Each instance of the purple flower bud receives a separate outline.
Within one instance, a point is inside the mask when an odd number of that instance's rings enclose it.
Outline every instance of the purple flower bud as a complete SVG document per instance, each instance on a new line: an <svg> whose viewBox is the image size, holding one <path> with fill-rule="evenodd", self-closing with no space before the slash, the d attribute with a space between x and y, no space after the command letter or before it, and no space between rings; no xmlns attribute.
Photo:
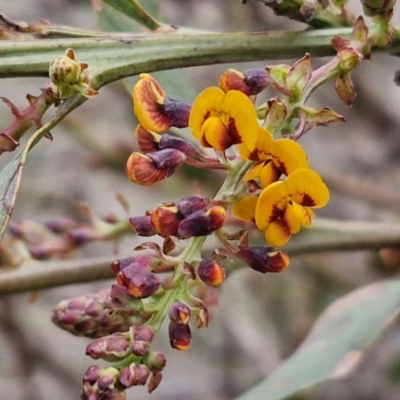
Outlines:
<svg viewBox="0 0 400 400"><path fill-rule="evenodd" d="M192 338L191 331L189 325L181 324L171 321L169 324L169 334L170 344L172 348L182 351L184 351L188 349L191 343Z"/></svg>
<svg viewBox="0 0 400 400"><path fill-rule="evenodd" d="M202 281L208 285L213 286L218 286L222 284L226 277L226 272L224 268L221 264L214 260L210 259L203 259L197 268L197 273L199 277Z"/></svg>
<svg viewBox="0 0 400 400"><path fill-rule="evenodd" d="M189 307L185 304L180 302L177 302L173 303L169 310L169 317L171 321L181 324L188 324L191 316L191 313Z"/></svg>
<svg viewBox="0 0 400 400"><path fill-rule="evenodd" d="M171 126L179 128L184 128L188 126L188 122L191 109L191 104L187 102L179 100L172 99L168 97L164 99L164 110L166 115L171 118Z"/></svg>
<svg viewBox="0 0 400 400"><path fill-rule="evenodd" d="M181 138L180 138L164 133L161 137L159 144L159 150L166 149L175 149L180 151L190 158L195 158L202 154L201 153L194 144Z"/></svg>
<svg viewBox="0 0 400 400"><path fill-rule="evenodd" d="M129 221L134 231L140 236L147 237L155 235L156 233L152 227L150 220L150 216L148 215L144 215L146 216L138 216L129 218Z"/></svg>
<svg viewBox="0 0 400 400"><path fill-rule="evenodd" d="M118 377L119 371L117 368L111 367L106 367L108 368L104 368L100 371L100 375L97 381L97 384L100 390L111 389L113 389L116 381Z"/></svg>
<svg viewBox="0 0 400 400"><path fill-rule="evenodd" d="M226 218L226 212L224 208L220 206L213 206L211 208L194 212L184 219L179 225L177 236L182 239L192 237L203 236L208 235L219 229L224 225Z"/></svg>
<svg viewBox="0 0 400 400"><path fill-rule="evenodd" d="M210 203L210 199L202 196L196 195L192 195L194 196L189 196L180 200L176 203L178 210L181 214L183 217L187 217L191 214L197 211L199 211L206 208L209 204Z"/></svg>
<svg viewBox="0 0 400 400"><path fill-rule="evenodd" d="M77 336L84 336L92 338L102 337L118 331L125 331L129 329L131 316L126 312L122 310L118 310L114 313L110 313L110 309L104 304L109 301L108 291L101 291L96 294L90 294L67 301L60 302L53 311L52 318L52 322L61 328Z"/></svg>
<svg viewBox="0 0 400 400"><path fill-rule="evenodd" d="M100 358L110 362L114 362L124 358L130 353L130 348L128 340L124 336L120 334L113 334L113 335L97 339L89 344L86 349L86 355L87 355L94 359L98 359Z"/></svg>
<svg viewBox="0 0 400 400"><path fill-rule="evenodd" d="M143 364L138 364L132 363L127 367L122 369L119 374L118 381L124 388L128 388L132 386L145 385L150 374L150 372L147 366Z"/></svg>
<svg viewBox="0 0 400 400"><path fill-rule="evenodd" d="M241 249L236 253L238 257L244 261L248 265L253 269L257 271L262 273L273 272L280 272L289 266L289 258L287 254L277 250L272 247L246 247Z"/></svg>

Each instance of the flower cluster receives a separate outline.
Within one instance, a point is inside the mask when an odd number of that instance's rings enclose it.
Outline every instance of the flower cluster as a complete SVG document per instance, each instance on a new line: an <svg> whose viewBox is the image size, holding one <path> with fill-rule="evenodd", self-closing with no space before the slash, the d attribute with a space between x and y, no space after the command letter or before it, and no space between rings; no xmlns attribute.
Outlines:
<svg viewBox="0 0 400 400"><path fill-rule="evenodd" d="M158 82L149 75L143 73L133 92L134 110L140 122L136 132L139 147L145 154L134 152L127 162L127 173L132 181L147 185L168 177L189 158L203 161L196 166L209 164L202 153L188 141L175 138L175 143L169 134L159 134L172 127L189 127L192 134L203 148L214 148L221 163L230 173L237 163L248 161L243 179L232 192L230 201L234 216L241 220L254 223L265 235L267 243L273 246L282 246L304 226L309 227L314 216L312 209L325 206L329 198L329 191L317 173L310 168L305 152L295 139L313 126L332 122L341 118L330 109L312 110L303 105L312 75L307 55L291 68L280 66L263 69L252 69L242 72L229 69L220 78L219 87L209 87L200 93L191 106L186 103L168 98ZM172 235L182 238L196 235L182 236L177 230L179 207L173 204L161 206L147 216L149 231L163 236ZM274 99L258 109L255 104L255 96L271 84L297 105L290 110L285 103ZM289 137L275 138L280 132L300 112L304 113L303 131ZM237 148L235 155L230 158L226 156L226 150ZM157 218L170 229L155 228L160 224L153 221ZM260 110L264 107L264 116L260 121ZM133 223L134 229L140 234L140 229Z"/></svg>
<svg viewBox="0 0 400 400"><path fill-rule="evenodd" d="M87 354L94 359L100 358L115 364L105 368L91 366L84 376L82 399L125 399L124 390L130 386L146 384L150 392L159 385L166 361L164 356L151 349L153 336L157 334L164 320L169 320L168 331L171 348L182 351L187 350L192 342L192 329L207 326L219 287L230 272L225 262L235 260L260 273L281 272L289 266L289 256L272 246L282 246L304 226L309 227L314 216L313 209L322 207L328 202L329 192L318 173L310 168L306 154L297 140L310 128L343 119L328 108L316 109L303 105L308 96L324 78L311 70L309 57L305 56L294 65L250 69L242 72L230 69L221 76L218 86L207 88L200 93L192 104L168 97L156 78L143 73L133 90L134 111L139 121L135 134L139 150L132 153L126 163L126 173L130 180L141 185L150 185L170 177L185 163L192 167L225 170L226 178L215 198L193 195L162 203L141 215L129 218L129 225L137 235L143 237L160 236L163 240L162 246L153 242L142 243L134 249L152 252L112 262L111 267L117 281L101 299L93 296L60 304L52 317L56 324L74 333L96 338L87 348ZM284 96L283 100L273 98L257 107L257 95L271 85ZM266 245L249 245L248 227L256 227L265 234ZM204 244L211 234L224 246L206 255ZM189 128L190 137L168 133L171 128ZM228 228L230 222L245 228L231 232ZM90 306L95 300L98 304L92 319Z"/></svg>

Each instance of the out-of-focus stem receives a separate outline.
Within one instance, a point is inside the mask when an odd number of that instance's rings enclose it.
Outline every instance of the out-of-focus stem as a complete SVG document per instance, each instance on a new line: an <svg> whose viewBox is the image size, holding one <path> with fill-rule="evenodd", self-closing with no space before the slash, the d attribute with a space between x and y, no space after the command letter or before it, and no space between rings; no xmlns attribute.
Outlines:
<svg viewBox="0 0 400 400"><path fill-rule="evenodd" d="M292 256L314 253L319 253L335 251L369 250L376 250L386 247L398 247L400 243L400 224L337 221L318 218L313 223L313 227L309 229L303 229L302 233L291 240L290 244L283 249ZM18 268L0 270L0 296L10 294L43 289L64 285L88 282L111 278L115 275L110 268L110 263L117 257L96 258L87 260L41 262L24 265ZM197 238L196 246L202 241Z"/></svg>

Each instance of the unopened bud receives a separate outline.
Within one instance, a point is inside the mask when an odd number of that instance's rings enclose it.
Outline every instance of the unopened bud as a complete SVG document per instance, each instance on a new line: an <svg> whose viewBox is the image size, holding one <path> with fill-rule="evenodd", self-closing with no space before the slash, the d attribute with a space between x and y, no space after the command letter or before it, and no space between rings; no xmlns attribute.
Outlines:
<svg viewBox="0 0 400 400"><path fill-rule="evenodd" d="M183 217L187 217L197 211L199 211L206 208L209 204L210 203L210 199L202 196L196 195L192 195L194 196L189 196L180 200L176 202L176 206Z"/></svg>
<svg viewBox="0 0 400 400"><path fill-rule="evenodd" d="M155 235L156 233L153 228L150 221L150 216L148 215L144 215L146 216L138 216L129 218L129 222L134 231L140 236L145 237L147 237Z"/></svg>
<svg viewBox="0 0 400 400"><path fill-rule="evenodd" d="M237 256L245 262L251 268L257 271L262 273L273 272L281 272L289 266L289 257L287 254L277 250L271 247L246 247L237 251Z"/></svg>
<svg viewBox="0 0 400 400"><path fill-rule="evenodd" d="M129 329L130 323L130 316L120 311L113 313L104 305L108 298L108 291L102 291L96 294L90 294L67 301L60 302L53 311L52 316L52 322L61 328L77 336L84 336L92 338L102 337L120 331L125 331Z"/></svg>
<svg viewBox="0 0 400 400"><path fill-rule="evenodd" d="M191 313L189 307L185 304L180 302L177 302L173 303L169 310L169 316L170 320L179 324L188 324L191 316Z"/></svg>
<svg viewBox="0 0 400 400"><path fill-rule="evenodd" d="M123 284L128 288L129 293L133 296L137 298L145 298L150 296L157 292L160 287L160 282L158 278L155 274L151 273L137 273L135 270L127 269L117 274L117 281L118 283ZM118 278L123 276L120 281Z"/></svg>
<svg viewBox="0 0 400 400"><path fill-rule="evenodd" d="M153 339L154 335L154 330L149 326L134 326L130 328L131 346L132 353L136 355L141 357L145 355L149 352L151 343Z"/></svg>
<svg viewBox="0 0 400 400"><path fill-rule="evenodd" d="M153 373L149 381L147 388L149 394L151 394L159 385L162 379L162 373L160 372L155 372L157 373Z"/></svg>
<svg viewBox="0 0 400 400"><path fill-rule="evenodd" d="M179 150L187 156L192 158L196 158L202 153L197 149L195 145L186 140L165 133L162 135L160 140L158 144L160 150L169 148Z"/></svg>
<svg viewBox="0 0 400 400"><path fill-rule="evenodd" d="M150 185L169 177L186 161L186 155L178 150L172 149L164 149L147 155L136 152L133 152L127 160L126 171L129 179L134 182L143 185Z"/></svg>
<svg viewBox="0 0 400 400"><path fill-rule="evenodd" d="M143 358L143 363L147 365L150 370L153 374L159 372L163 370L166 364L166 360L165 355L159 352L155 352L151 351L153 352L148 352Z"/></svg>
<svg viewBox="0 0 400 400"><path fill-rule="evenodd" d="M178 227L182 220L182 216L179 212L178 208L174 204L170 205L166 204L167 205L161 205L155 208L150 215L150 219L151 225L156 233L161 236L165 237L177 234Z"/></svg>
<svg viewBox="0 0 400 400"><path fill-rule="evenodd" d="M226 212L224 208L220 206L213 206L211 208L194 212L184 219L182 221L179 225L177 236L182 239L192 237L202 236L209 235L215 231L219 229L224 225L226 218Z"/></svg>
<svg viewBox="0 0 400 400"><path fill-rule="evenodd" d="M110 362L114 362L124 358L130 353L130 348L129 343L125 337L118 333L110 336L100 338L90 343L86 348L86 355L87 355L94 359L102 359Z"/></svg>
<svg viewBox="0 0 400 400"><path fill-rule="evenodd" d="M89 76L87 73L88 64L78 62L75 57L75 53L72 49L68 49L63 56L58 57L51 62L49 68L49 77L53 84L52 92L61 99L66 99L76 92L81 94L86 97L92 97L99 93L90 87L89 82Z"/></svg>
<svg viewBox="0 0 400 400"><path fill-rule="evenodd" d="M189 325L185 324L181 324L171 321L169 324L169 335L170 343L171 347L178 350L183 351L187 350L190 346L192 338L191 331Z"/></svg>
<svg viewBox="0 0 400 400"><path fill-rule="evenodd" d="M199 277L202 281L208 285L213 286L218 286L222 284L226 277L226 272L223 266L216 261L211 259L203 259L200 263L197 269L197 273Z"/></svg>
<svg viewBox="0 0 400 400"><path fill-rule="evenodd" d="M117 369L113 367L107 367L109 368L105 368L100 371L100 375L97 381L97 384L100 390L113 389L119 373L118 369Z"/></svg>
<svg viewBox="0 0 400 400"><path fill-rule="evenodd" d="M252 68L241 72L233 69L229 69L222 74L219 80L219 84L221 88L224 92L231 90L237 90L242 92L248 96L252 95L256 95L266 89L270 83L270 78L268 73L264 69L256 68Z"/></svg>
<svg viewBox="0 0 400 400"><path fill-rule="evenodd" d="M148 367L146 365L133 363L127 367L122 369L119 374L118 379L119 383L125 388L130 388L128 387L134 386L145 385L150 374Z"/></svg>

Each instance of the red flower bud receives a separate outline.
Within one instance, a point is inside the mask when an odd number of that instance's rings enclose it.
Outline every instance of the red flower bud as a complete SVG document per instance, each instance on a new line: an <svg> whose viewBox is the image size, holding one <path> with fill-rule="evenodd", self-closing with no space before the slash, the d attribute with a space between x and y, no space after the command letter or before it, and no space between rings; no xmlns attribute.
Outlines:
<svg viewBox="0 0 400 400"><path fill-rule="evenodd" d="M203 259L200 263L197 269L197 273L199 277L202 281L208 285L213 286L219 286L225 280L226 276L226 272L223 266L216 261L211 259Z"/></svg>
<svg viewBox="0 0 400 400"><path fill-rule="evenodd" d="M189 325L185 324L181 324L171 321L169 325L169 334L170 344L172 348L183 351L187 350L189 348L192 339L191 332Z"/></svg>

